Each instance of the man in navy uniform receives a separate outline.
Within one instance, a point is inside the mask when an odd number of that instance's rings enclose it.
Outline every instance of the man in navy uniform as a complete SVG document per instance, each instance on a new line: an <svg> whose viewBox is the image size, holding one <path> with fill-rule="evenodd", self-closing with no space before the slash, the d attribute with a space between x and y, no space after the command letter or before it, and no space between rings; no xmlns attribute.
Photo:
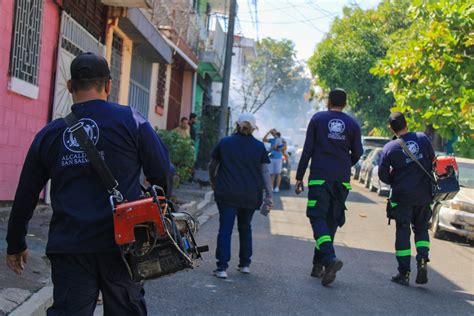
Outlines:
<svg viewBox="0 0 474 316"><path fill-rule="evenodd" d="M357 122L350 116L342 112L346 104L346 92L341 89L334 89L329 93L328 110L316 113L312 118L308 126L303 152L298 166L296 178L296 194L303 192L303 178L310 159L311 163L308 186L309 186L307 210L307 215L311 223L316 243L314 251L312 277L322 277L322 283L325 287L335 280L337 271L341 270L343 263L336 257L333 244L337 227L343 225L345 221L345 202L350 188L350 169L359 159L363 152L361 141L361 131Z"/></svg>
<svg viewBox="0 0 474 316"><path fill-rule="evenodd" d="M431 180L415 161L405 152L400 142L403 140L407 148L422 165L426 171L431 172L432 168L432 163L435 157L432 145L428 137L423 133L408 132L407 122L403 114L394 111L389 118L390 128L397 138L388 143L384 147L379 169L379 176L380 180L391 185L392 191L390 201L390 206L393 210L394 218L396 222L396 240L395 247L399 273L392 278L393 282L404 285L409 285L411 249L410 242L411 224L415 235L415 244L417 252L416 258L418 265L416 283L421 284L427 283L427 265L430 245L428 231L429 221L432 214L430 206L432 202L432 185Z"/></svg>
<svg viewBox="0 0 474 316"><path fill-rule="evenodd" d="M54 289L54 303L48 310L48 315L93 315L100 289L103 297L105 315L146 315L143 286L133 282L121 257L120 251L114 240L114 230L112 212L106 187L93 169L87 157L63 119L58 119L51 122L36 135L26 157L10 216L7 237L8 248L7 264L16 274L21 274L27 261L28 252L25 238L29 221L37 204L38 197L47 181L51 178L51 201L53 212L46 251L51 263ZM140 197L140 177L142 170L149 182L166 188L170 173L170 163L168 151L149 123L132 108L107 101L112 85L108 64L104 58L91 53L85 53L74 59L70 67L71 79L67 84L74 101L71 109L82 124L119 184L118 188L126 200L134 200Z"/></svg>

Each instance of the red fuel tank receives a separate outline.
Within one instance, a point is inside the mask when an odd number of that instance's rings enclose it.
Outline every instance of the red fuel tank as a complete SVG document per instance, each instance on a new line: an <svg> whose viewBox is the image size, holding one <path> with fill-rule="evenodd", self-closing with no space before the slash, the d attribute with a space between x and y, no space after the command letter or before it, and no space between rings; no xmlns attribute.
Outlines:
<svg viewBox="0 0 474 316"><path fill-rule="evenodd" d="M436 157L434 161L434 171L437 177L444 177L453 175L458 173L458 167L454 156L443 156L441 157Z"/></svg>

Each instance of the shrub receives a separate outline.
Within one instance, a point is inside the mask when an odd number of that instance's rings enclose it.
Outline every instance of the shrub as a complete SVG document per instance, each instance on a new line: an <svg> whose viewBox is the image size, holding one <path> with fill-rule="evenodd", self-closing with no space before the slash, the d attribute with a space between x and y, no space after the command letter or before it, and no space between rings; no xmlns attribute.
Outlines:
<svg viewBox="0 0 474 316"><path fill-rule="evenodd" d="M192 139L183 139L180 135L173 131L161 130L156 130L157 133L169 150L170 156L171 161L175 167L175 173L181 181L186 181L191 177L193 168L195 162L195 158L194 145ZM177 185L179 184L175 183Z"/></svg>

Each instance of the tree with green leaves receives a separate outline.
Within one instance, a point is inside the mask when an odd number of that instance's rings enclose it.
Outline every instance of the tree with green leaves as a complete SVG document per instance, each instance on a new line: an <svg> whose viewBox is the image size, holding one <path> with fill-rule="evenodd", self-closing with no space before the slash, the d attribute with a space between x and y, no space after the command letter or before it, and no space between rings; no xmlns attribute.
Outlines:
<svg viewBox="0 0 474 316"><path fill-rule="evenodd" d="M270 38L265 38L257 42L256 47L257 57L251 61L238 90L239 95L242 97L242 106L241 111L255 113L259 110L279 91L291 85L297 79L298 71L301 70L298 66L296 60L296 54L293 41L287 39L277 40Z"/></svg>
<svg viewBox="0 0 474 316"><path fill-rule="evenodd" d="M457 138L457 152L467 156L474 157L474 98L473 81L474 65L473 60L474 54L474 24L474 6L471 0L443 0L433 1L415 0L410 8L409 13L409 18L412 22L409 28L391 37L392 43L387 55L371 72L379 77L389 81L387 90L395 96L396 106L391 110L406 113L410 124L413 129L422 129L426 126L430 126L446 140Z"/></svg>
<svg viewBox="0 0 474 316"><path fill-rule="evenodd" d="M308 66L318 85L326 92L337 87L345 89L348 94L348 102L351 110L362 123L364 131L368 132L375 128L386 132L386 121L394 101L393 94L384 92L389 80L370 73L370 69L376 65L379 60L385 56L390 45L389 36L398 30L407 28L409 24L406 18L407 9L411 1L405 0L395 2L386 0L376 9L365 11L356 6L343 8L343 18L336 18L324 40L318 45L314 53L308 62Z"/></svg>

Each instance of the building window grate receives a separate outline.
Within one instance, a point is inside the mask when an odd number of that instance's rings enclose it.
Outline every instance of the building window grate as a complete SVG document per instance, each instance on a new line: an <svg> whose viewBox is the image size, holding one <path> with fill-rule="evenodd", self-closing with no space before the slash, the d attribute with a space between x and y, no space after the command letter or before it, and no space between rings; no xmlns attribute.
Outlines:
<svg viewBox="0 0 474 316"><path fill-rule="evenodd" d="M152 74L152 63L138 54L134 48L133 50L135 52L132 56L132 61L130 78L129 99L129 106L135 109L146 118L148 117L150 98L151 72Z"/></svg>
<svg viewBox="0 0 474 316"><path fill-rule="evenodd" d="M112 89L109 97L109 101L117 103L119 102L119 94L121 78L122 70L123 41L123 39L115 33L113 33L112 47L111 58L111 62L110 66L112 81Z"/></svg>
<svg viewBox="0 0 474 316"><path fill-rule="evenodd" d="M15 0L15 10L13 30L13 37L10 61L10 72L11 76L32 84L38 86L39 62L39 56L41 45L40 38L42 22L43 0Z"/></svg>

